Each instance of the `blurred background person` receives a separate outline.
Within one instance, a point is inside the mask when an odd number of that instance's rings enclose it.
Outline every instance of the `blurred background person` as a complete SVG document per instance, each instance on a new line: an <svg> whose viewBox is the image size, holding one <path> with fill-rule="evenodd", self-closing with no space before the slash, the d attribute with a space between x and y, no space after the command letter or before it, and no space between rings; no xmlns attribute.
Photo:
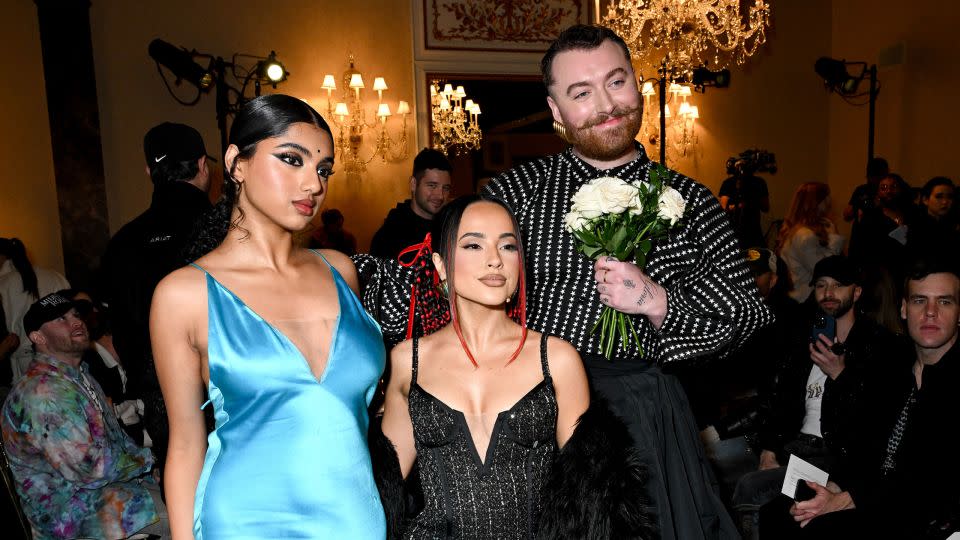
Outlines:
<svg viewBox="0 0 960 540"><path fill-rule="evenodd" d="M56 271L33 266L28 258L24 244L17 238L0 238L0 300L5 318L5 324L8 331L17 335L19 343L12 355L9 364L10 369L0 368L0 386L10 386L22 377L34 356L33 349L23 327L23 317L31 305L41 297L71 286L66 278Z"/></svg>
<svg viewBox="0 0 960 540"><path fill-rule="evenodd" d="M838 234L835 225L828 217L831 209L830 187L820 182L807 182L798 187L793 196L778 237L778 253L787 267L792 286L788 294L795 302L804 303L812 291L811 280L816 263L827 256L841 254L844 244L844 237Z"/></svg>

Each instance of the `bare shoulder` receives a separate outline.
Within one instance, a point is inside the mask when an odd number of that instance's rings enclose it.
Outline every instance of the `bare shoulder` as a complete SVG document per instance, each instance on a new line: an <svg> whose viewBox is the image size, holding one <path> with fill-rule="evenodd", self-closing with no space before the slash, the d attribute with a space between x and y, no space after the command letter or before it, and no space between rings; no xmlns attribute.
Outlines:
<svg viewBox="0 0 960 540"><path fill-rule="evenodd" d="M351 259L346 255L339 251L327 249L322 249L318 251L330 265L334 267L351 288L356 292L358 291L359 283L356 267Z"/></svg>
<svg viewBox="0 0 960 540"><path fill-rule="evenodd" d="M203 271L191 266L186 266L170 273L160 281L155 289L153 297L153 305L163 308L167 306L181 306L185 307L205 304L206 275Z"/></svg>
<svg viewBox="0 0 960 540"><path fill-rule="evenodd" d="M406 394L412 379L412 340L406 340L396 345L390 352L390 385L396 387L397 384Z"/></svg>
<svg viewBox="0 0 960 540"><path fill-rule="evenodd" d="M568 342L560 338L552 336L548 336L547 341L547 356L551 376L555 379L576 383L581 381L586 382L586 375L583 363L577 350ZM536 337L539 342L539 334Z"/></svg>

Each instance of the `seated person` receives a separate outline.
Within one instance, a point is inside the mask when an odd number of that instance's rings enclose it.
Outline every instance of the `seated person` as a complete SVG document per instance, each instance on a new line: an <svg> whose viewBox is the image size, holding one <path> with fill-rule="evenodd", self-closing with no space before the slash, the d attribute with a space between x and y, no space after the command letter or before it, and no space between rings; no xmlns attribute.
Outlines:
<svg viewBox="0 0 960 540"><path fill-rule="evenodd" d="M808 482L816 494L812 499L794 503L785 497L768 504L761 513L761 528L773 538L945 538L960 529L960 496L956 493L960 480L960 468L956 460L957 439L960 428L960 348L957 343L960 314L960 275L954 262L929 259L915 262L908 270L901 310L914 350L883 379L887 383L870 386L871 421L864 423L849 461L857 465L853 474L837 478L824 487Z"/></svg>
<svg viewBox="0 0 960 540"><path fill-rule="evenodd" d="M100 387L81 364L83 353L89 349L89 337L85 324L79 317L72 301L56 293L43 297L29 308L23 319L24 330L36 349L35 358L22 378L17 382L3 406L0 425L17 492L36 538L125 538L136 533L165 534L166 526L158 514L165 514L156 485L147 477L154 462L150 451L136 446L121 428Z"/></svg>
<svg viewBox="0 0 960 540"><path fill-rule="evenodd" d="M139 446L149 447L152 443L145 431L141 420L144 410L144 403L131 393L127 372L115 348L108 311L106 307L84 291L75 289L65 289L57 292L74 302L74 307L87 327L90 339L90 347L83 355L83 361L90 373L100 386L124 429Z"/></svg>
<svg viewBox="0 0 960 540"><path fill-rule="evenodd" d="M750 515L779 494L784 481L786 460L793 454L831 473L840 469L853 441L854 425L862 415L862 391L867 373L888 368L891 352L902 346L894 336L865 317L857 317L856 305L862 291L858 271L848 259L842 256L831 256L816 263L811 283L818 310L814 317L828 317L835 321L833 335L821 335L811 343L814 321L795 325L789 332L789 343L784 361L777 369L776 382L759 434L761 451L759 469L742 477L738 483L733 498L734 508ZM772 348L770 357L776 354Z"/></svg>

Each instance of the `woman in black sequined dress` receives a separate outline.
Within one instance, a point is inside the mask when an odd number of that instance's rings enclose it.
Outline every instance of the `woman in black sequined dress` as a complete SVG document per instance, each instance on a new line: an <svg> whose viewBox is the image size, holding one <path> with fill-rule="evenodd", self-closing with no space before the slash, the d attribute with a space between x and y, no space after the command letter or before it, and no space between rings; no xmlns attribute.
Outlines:
<svg viewBox="0 0 960 540"><path fill-rule="evenodd" d="M404 477L417 461L426 507L403 527L402 538L532 538L537 529L544 489L558 446L565 444L589 403L589 391L583 365L574 348L562 340L528 331L507 313L519 295L522 300L522 248L514 220L504 205L470 196L453 202L435 219L442 226L433 240L433 263L450 299L451 322L424 338L402 342L391 353L391 379L386 398L382 431L395 445Z"/></svg>

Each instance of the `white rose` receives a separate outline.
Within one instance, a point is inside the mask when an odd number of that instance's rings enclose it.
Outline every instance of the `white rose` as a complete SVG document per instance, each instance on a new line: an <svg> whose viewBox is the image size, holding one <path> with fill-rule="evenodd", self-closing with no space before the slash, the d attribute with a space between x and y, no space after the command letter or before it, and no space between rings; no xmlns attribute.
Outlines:
<svg viewBox="0 0 960 540"><path fill-rule="evenodd" d="M595 180L597 189L602 196L605 213L614 214L618 214L623 212L630 208L632 201L637 194L637 189L631 185L618 178L608 177L605 177Z"/></svg>
<svg viewBox="0 0 960 540"><path fill-rule="evenodd" d="M631 199L630 204L628 208L631 215L639 215L643 213L643 203L641 199L639 190L635 190L632 198Z"/></svg>
<svg viewBox="0 0 960 540"><path fill-rule="evenodd" d="M565 215L564 220L567 230L571 232L585 228L588 222L580 212L572 209L570 212Z"/></svg>
<svg viewBox="0 0 960 540"><path fill-rule="evenodd" d="M658 216L669 221L671 225L675 225L683 215L685 211L685 201L680 193L676 190L670 187L665 187L661 193L658 200Z"/></svg>
<svg viewBox="0 0 960 540"><path fill-rule="evenodd" d="M584 219L593 219L598 217L604 213L601 197L596 191L595 185L590 184L584 184L571 199L573 203L571 211L579 212Z"/></svg>

